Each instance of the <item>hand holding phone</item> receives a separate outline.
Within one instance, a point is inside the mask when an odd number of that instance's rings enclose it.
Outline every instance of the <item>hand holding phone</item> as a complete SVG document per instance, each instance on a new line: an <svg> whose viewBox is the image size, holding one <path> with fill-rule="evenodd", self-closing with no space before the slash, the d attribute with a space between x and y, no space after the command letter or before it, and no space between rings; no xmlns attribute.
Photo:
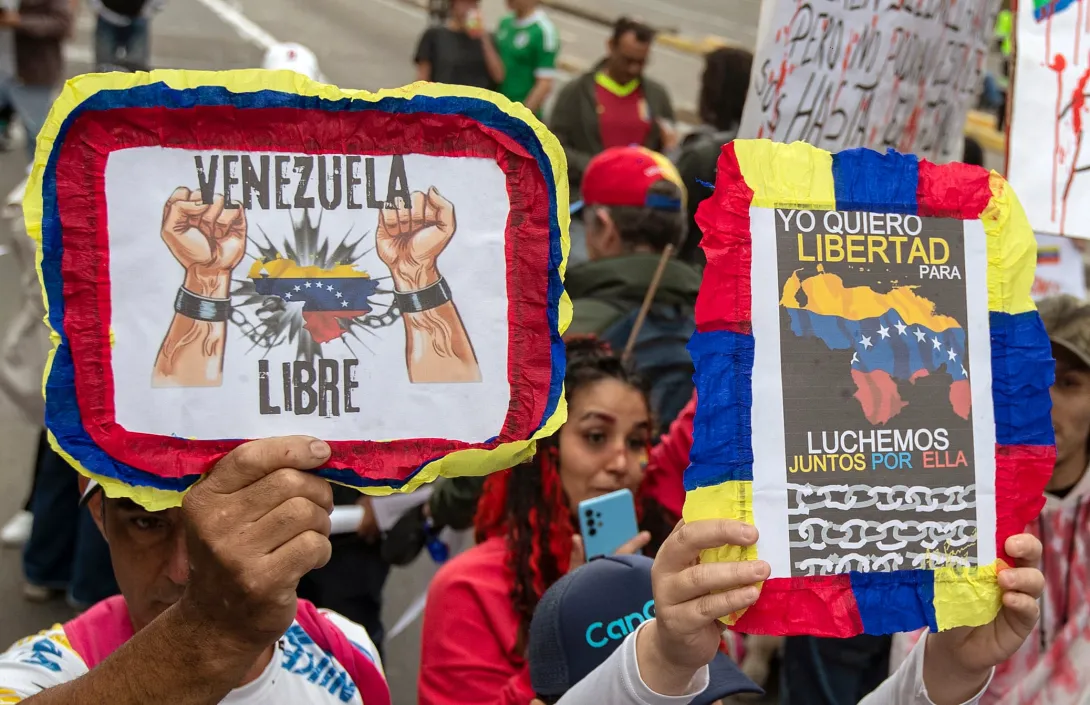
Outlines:
<svg viewBox="0 0 1090 705"><path fill-rule="evenodd" d="M614 554L639 535L633 495L629 490L625 489L581 502L578 509L581 534L587 559ZM636 547L636 551L648 542L649 535Z"/></svg>

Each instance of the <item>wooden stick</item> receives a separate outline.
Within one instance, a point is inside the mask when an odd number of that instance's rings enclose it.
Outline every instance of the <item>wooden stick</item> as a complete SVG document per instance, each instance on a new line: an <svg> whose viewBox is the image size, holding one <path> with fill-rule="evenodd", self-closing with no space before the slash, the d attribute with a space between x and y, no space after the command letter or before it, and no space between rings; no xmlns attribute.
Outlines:
<svg viewBox="0 0 1090 705"><path fill-rule="evenodd" d="M660 284L666 266L674 251L674 244L668 244L662 254L657 267L629 336L622 355L622 364L627 365L630 360L638 335L641 330Z"/></svg>

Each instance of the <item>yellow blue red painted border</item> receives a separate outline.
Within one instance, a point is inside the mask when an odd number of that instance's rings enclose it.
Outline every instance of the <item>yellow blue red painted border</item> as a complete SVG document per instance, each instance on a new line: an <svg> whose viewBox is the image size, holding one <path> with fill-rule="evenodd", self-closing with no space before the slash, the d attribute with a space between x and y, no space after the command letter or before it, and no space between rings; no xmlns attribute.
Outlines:
<svg viewBox="0 0 1090 705"><path fill-rule="evenodd" d="M1003 178L981 168L960 164L938 166L913 156L856 149L834 155L803 143L779 144L764 140L736 140L725 148L720 160L715 194L702 205L698 215L708 265L697 305L697 332L691 341L698 400L684 514L688 520L716 517L752 521L753 454L750 421L754 343L751 324L751 207L862 210L982 221L987 238L988 284L992 355L993 397L996 426L996 543L1000 557L995 564L967 569L953 568L772 579L764 583L760 600L750 609L727 620L737 631L766 634L808 634L835 637L908 631L927 626L934 630L987 623L995 617L1001 601L996 575L1009 560L1002 548L1008 536L1021 532L1043 505L1043 492L1055 459L1049 392L1054 373L1049 341L1030 295L1036 263L1036 240L1018 201ZM705 560L756 559L757 549L704 555Z"/></svg>
<svg viewBox="0 0 1090 705"><path fill-rule="evenodd" d="M63 247L57 210L54 169L66 132L76 118L89 111L134 107L188 107L207 104L246 107L300 107L329 110L370 110L404 114L426 113L468 116L506 135L536 158L550 189L550 239L548 305L552 368L546 410L531 438L421 458L419 466L399 480L365 480L348 469L321 470L322 475L374 495L411 490L442 475L487 474L516 464L534 454L534 440L553 434L567 417L563 395L564 353L561 337L571 319L571 305L562 283L569 249L566 163L561 145L528 110L493 93L476 89L422 83L376 93L341 89L311 81L294 73L247 70L223 72L155 71L149 74L113 74L80 76L68 82L53 107L41 133L24 203L28 234L39 243L37 262L53 344L42 383L47 405L47 425L53 447L82 473L100 481L111 496L129 496L152 510L178 505L184 492L199 475L168 479L115 461L94 444L80 424L70 349L64 335L64 296L59 264Z"/></svg>

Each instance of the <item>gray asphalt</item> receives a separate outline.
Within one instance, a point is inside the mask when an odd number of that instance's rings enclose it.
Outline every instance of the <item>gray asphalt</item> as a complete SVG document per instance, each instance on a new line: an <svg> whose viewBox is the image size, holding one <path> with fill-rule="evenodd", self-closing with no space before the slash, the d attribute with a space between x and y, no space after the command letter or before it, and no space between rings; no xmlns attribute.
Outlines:
<svg viewBox="0 0 1090 705"><path fill-rule="evenodd" d="M424 25L423 12L397 0L209 0L214 6L240 9L253 23L280 41L297 41L314 49L329 80L344 87L374 89L399 86L414 79L411 61L417 38ZM238 31L199 0L174 0L153 24L153 64L158 68L220 69L258 67L263 52L256 42L240 39ZM0 525L24 503L38 430L23 420L4 397L0 395ZM22 601L20 558L18 551L0 549L0 649L22 637L72 616L62 601L36 606ZM387 670L396 703L414 703L419 646L419 623L387 644ZM668 83L680 104L694 102L700 63L694 56L659 48L654 57L650 74ZM574 65L590 65L602 54L606 30L580 19L554 14L564 45L564 58ZM424 590L432 568L426 556L410 569L394 571L387 585L386 624L390 627L417 594ZM688 0L674 5L690 12L711 12L708 26L700 35L713 33L734 38L752 29L741 24L730 34L734 19L725 12L714 12L720 0ZM84 14L68 49L69 71L73 75L90 70L92 18ZM12 257L0 255L0 327L5 326L15 310L18 291ZM0 154L0 195L7 193L22 177L24 165L21 150ZM647 8L660 4L648 0L599 0L606 6L631 14L647 14ZM494 22L503 11L502 0L484 0L484 16ZM737 7L756 6L756 0L738 1Z"/></svg>

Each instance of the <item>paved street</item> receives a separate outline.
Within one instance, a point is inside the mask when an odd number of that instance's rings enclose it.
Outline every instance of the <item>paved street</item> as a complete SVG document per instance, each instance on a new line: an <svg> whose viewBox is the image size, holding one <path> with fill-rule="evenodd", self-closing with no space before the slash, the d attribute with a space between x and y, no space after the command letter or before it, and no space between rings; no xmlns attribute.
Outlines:
<svg viewBox="0 0 1090 705"><path fill-rule="evenodd" d="M155 22L153 32L153 64L159 68L223 69L259 66L265 41L300 41L316 52L329 81L347 87L371 89L400 86L414 78L411 60L417 38L424 25L424 12L407 0L221 0L175 0ZM0 524L23 504L38 430L25 422L4 398L0 396ZM64 604L31 605L22 601L19 553L2 549L0 561L0 648L23 636L71 616ZM751 24L736 24L716 8L726 5L714 0L688 0L679 4L677 25L684 30L700 28L699 36L715 33L742 42L756 23L756 0L728 4ZM387 644L387 671L394 689L394 703L415 703L415 685L419 648L419 623ZM553 12L553 16L563 38L565 66L589 66L600 57L608 33L601 25ZM700 63L697 57L662 47L655 54L650 74L670 85L679 104L695 103ZM387 623L389 627L425 586L431 569L426 557L410 570L395 571L388 584ZM79 19L76 37L68 48L69 70L73 75L91 69L92 18L86 14ZM0 329L6 324L15 309L18 290L12 257L0 255ZM7 194L23 174L23 152L0 153L0 194ZM646 17L649 21L660 22L653 10L659 3L648 0L602 0L601 9ZM503 0L484 0L484 14L492 23L503 13ZM693 17L708 12L703 22Z"/></svg>

